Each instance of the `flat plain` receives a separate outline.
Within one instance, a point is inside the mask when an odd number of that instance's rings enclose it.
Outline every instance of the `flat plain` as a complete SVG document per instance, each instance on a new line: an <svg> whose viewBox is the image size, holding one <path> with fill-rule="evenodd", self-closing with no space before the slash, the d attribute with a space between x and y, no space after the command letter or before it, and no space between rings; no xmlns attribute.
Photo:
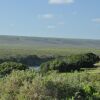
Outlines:
<svg viewBox="0 0 100 100"><path fill-rule="evenodd" d="M18 55L39 55L37 56L46 55L63 55L76 54L90 52L92 52L96 54L100 55L100 40L81 39L70 39L58 38L54 38L32 37L15 36L0 36L0 56Z"/></svg>

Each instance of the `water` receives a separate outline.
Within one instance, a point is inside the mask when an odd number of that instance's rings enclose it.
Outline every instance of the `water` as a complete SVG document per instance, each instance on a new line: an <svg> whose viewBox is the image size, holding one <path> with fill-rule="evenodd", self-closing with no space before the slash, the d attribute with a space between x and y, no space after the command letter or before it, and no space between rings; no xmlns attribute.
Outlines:
<svg viewBox="0 0 100 100"><path fill-rule="evenodd" d="M30 65L29 69L39 70L40 68L40 66L33 66L35 67L31 66Z"/></svg>

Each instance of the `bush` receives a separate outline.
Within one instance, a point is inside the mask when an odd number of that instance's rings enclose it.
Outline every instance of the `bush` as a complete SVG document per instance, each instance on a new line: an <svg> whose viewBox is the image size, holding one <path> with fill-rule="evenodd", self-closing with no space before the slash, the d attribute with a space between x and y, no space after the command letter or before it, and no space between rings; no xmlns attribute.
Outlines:
<svg viewBox="0 0 100 100"><path fill-rule="evenodd" d="M5 62L1 64L0 65L0 74L3 75L9 74L12 70L24 70L28 68L26 65L20 63L12 62Z"/></svg>
<svg viewBox="0 0 100 100"><path fill-rule="evenodd" d="M27 71L14 71L9 75L5 77L1 78L0 79L0 100L72 100L67 98L77 98L74 100L78 100L79 96L81 99L79 100L100 100L100 85L99 87L100 79L99 74L93 74L85 72L77 73L79 72L71 73L58 73L54 72L50 73L45 76L41 76L40 74L36 73L35 72L30 70L25 70Z"/></svg>
<svg viewBox="0 0 100 100"><path fill-rule="evenodd" d="M41 69L40 69L42 73L45 73L51 70L57 70L59 72L68 72L76 70L79 70L79 68L73 64L66 63L66 62L62 60L59 60L55 59L57 60L47 62L42 64L41 67Z"/></svg>
<svg viewBox="0 0 100 100"><path fill-rule="evenodd" d="M67 57L66 61L70 64L74 64L72 65L75 66L78 68L89 68L93 67L94 64L100 60L99 56L96 55L92 53L88 53L84 54L76 55L72 55L68 57Z"/></svg>

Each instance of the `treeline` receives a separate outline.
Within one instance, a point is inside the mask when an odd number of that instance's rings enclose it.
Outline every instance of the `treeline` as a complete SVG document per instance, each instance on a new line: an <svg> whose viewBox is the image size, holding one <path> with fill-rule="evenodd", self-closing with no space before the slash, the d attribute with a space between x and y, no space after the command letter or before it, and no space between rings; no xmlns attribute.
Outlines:
<svg viewBox="0 0 100 100"><path fill-rule="evenodd" d="M0 64L4 62L10 62L8 61L13 62L20 63L24 64L28 66L39 66L44 62L50 61L51 60L55 58L52 56L40 56L40 57L36 55L31 55L23 56L19 55L21 56L15 56L1 57L0 60Z"/></svg>
<svg viewBox="0 0 100 100"><path fill-rule="evenodd" d="M50 61L55 58L51 56L50 57L44 56L39 57L36 55L29 55L27 56L12 56L1 58L0 59L0 75L1 77L11 73L13 70L25 70L30 68L28 67L33 67L34 69L34 66L39 66L44 62Z"/></svg>
<svg viewBox="0 0 100 100"><path fill-rule="evenodd" d="M92 53L85 53L87 54L72 55L65 57L59 57L55 59L53 57L49 58L44 58L46 59L42 58L40 60L40 58L34 55L34 56L19 57L17 60L17 57L15 58L10 57L5 59L0 60L0 75L6 75L13 71L14 70L25 70L29 68L31 66L35 65L36 63L35 64L33 63L39 61L43 64L40 65L40 70L38 70L42 73L47 73L49 71L55 70L62 73L63 72L68 72L75 71L75 70L79 71L83 68L94 68L94 64L100 60L99 56L96 55ZM46 63L43 63L44 62Z"/></svg>
<svg viewBox="0 0 100 100"><path fill-rule="evenodd" d="M87 53L85 54L73 55L59 59L59 58L52 61L47 62L42 64L41 67L41 72L47 72L51 70L56 70L60 72L69 72L77 70L78 71L82 68L93 68L95 63L99 61L100 60L99 56L96 55L92 53Z"/></svg>

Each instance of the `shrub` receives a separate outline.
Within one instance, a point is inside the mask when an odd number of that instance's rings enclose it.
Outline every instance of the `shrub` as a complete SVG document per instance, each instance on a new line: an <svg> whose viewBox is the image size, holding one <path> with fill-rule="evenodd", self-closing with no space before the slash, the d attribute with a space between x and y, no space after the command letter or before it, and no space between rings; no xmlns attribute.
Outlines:
<svg viewBox="0 0 100 100"><path fill-rule="evenodd" d="M29 83L29 86L32 80L32 78L33 80L36 74L34 71L35 70L20 70L22 71L16 70L18 71L12 71L11 74L7 75L6 77L0 78L0 92L1 90L0 95L0 100L23 100L21 99L17 99L17 95L19 94L20 89L24 84L25 82Z"/></svg>
<svg viewBox="0 0 100 100"><path fill-rule="evenodd" d="M33 72L35 71L28 70L22 71L14 71L9 75L5 76L7 77L0 78L0 100L71 100L70 98L74 97L78 100L77 98L81 97L81 99L79 100L100 100L100 85L99 87L100 79L99 74L93 74L85 72L77 73L79 72L69 73L60 73L52 72L46 75L47 76L41 76L40 74Z"/></svg>
<svg viewBox="0 0 100 100"><path fill-rule="evenodd" d="M86 53L86 54L72 55L68 57L67 57L66 61L70 64L74 64L72 65L78 68L89 68L93 67L93 63L94 64L100 60L99 58L100 57L92 53Z"/></svg>
<svg viewBox="0 0 100 100"><path fill-rule="evenodd" d="M41 67L41 72L45 72L45 73L51 70L57 70L58 72L62 72L71 71L73 69L70 69L68 64L63 61L59 60L55 59L57 60L50 61L42 64Z"/></svg>
<svg viewBox="0 0 100 100"><path fill-rule="evenodd" d="M48 72L50 70L50 66L51 62L49 60L48 62L41 64L40 69L41 72L44 73Z"/></svg>
<svg viewBox="0 0 100 100"><path fill-rule="evenodd" d="M55 61L50 61L42 64L40 69L42 73L45 73L52 70L57 70L59 72L69 72L77 70L80 70L80 68L78 68L75 64L71 63L73 64L69 63L71 64L64 62L66 61L58 60L53 60Z"/></svg>
<svg viewBox="0 0 100 100"><path fill-rule="evenodd" d="M12 70L24 70L28 68L26 65L20 63L12 62L5 62L1 64L0 65L0 74L3 75L9 74Z"/></svg>

